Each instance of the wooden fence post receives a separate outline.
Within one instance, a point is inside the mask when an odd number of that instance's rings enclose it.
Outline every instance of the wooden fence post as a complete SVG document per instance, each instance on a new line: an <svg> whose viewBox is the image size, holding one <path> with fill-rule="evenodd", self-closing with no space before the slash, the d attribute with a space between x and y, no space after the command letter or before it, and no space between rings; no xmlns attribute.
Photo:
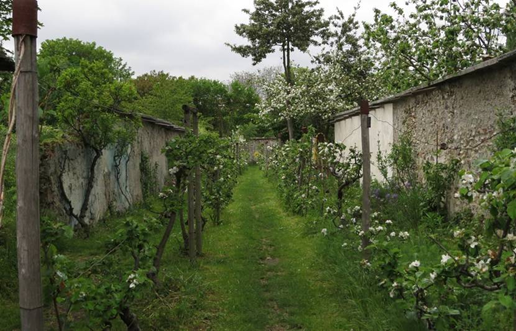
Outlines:
<svg viewBox="0 0 516 331"><path fill-rule="evenodd" d="M236 155L238 171L238 174L241 175L240 158L240 144L241 143L237 142L236 147Z"/></svg>
<svg viewBox="0 0 516 331"><path fill-rule="evenodd" d="M362 245L364 258L369 260L369 251L366 249L369 244L369 240L368 238L370 225L371 213L370 190L371 192L371 174L370 151L369 126L369 102L365 100L362 100L360 105L361 109L361 130L363 162L363 180L362 187L363 191L362 196L362 230L364 234L362 237Z"/></svg>
<svg viewBox="0 0 516 331"><path fill-rule="evenodd" d="M40 220L39 197L39 153L38 84L36 51L37 29L37 0L15 0L13 4L13 32L15 43L16 57L21 69L16 88L15 96L17 121L16 125L17 139L16 173L17 183L17 249L20 311L21 317L21 330L26 331L38 331L43 330L43 298L41 276L40 253Z"/></svg>
<svg viewBox="0 0 516 331"><path fill-rule="evenodd" d="M195 217L194 212L194 174L193 169L189 171L188 178L188 190L187 194L188 214L188 249L189 257L191 262L195 262L196 256L196 245L195 226L194 222ZM184 114L185 127L189 132L191 128L191 114L190 107L186 106L183 106Z"/></svg>
<svg viewBox="0 0 516 331"><path fill-rule="evenodd" d="M201 168L198 164L195 169L195 212L196 234L196 243L197 255L202 255L202 249L203 245L202 236L203 229L202 214L202 179ZM193 109L193 133L199 138L199 130L198 113L197 109Z"/></svg>

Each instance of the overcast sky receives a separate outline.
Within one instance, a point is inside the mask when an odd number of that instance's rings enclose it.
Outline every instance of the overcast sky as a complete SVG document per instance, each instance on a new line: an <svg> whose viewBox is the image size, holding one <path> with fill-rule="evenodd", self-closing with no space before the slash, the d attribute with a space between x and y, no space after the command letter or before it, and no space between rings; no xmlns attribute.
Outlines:
<svg viewBox="0 0 516 331"><path fill-rule="evenodd" d="M117 56L123 58L138 75L153 70L162 70L177 76L196 76L222 80L228 80L231 74L238 71L253 71L264 66L275 66L281 64L279 54L271 56L258 66L252 66L251 59L241 57L229 49L224 43L245 43L234 31L235 24L248 22L248 16L242 12L242 8L253 8L253 0L66 0L38 0L42 10L39 19L44 25L40 32L39 41L64 37L80 39L84 41L93 41L111 51ZM373 8L388 9L388 4L392 0L363 0L358 15L359 20L371 21L373 17ZM327 16L335 13L335 8L339 7L346 13L351 13L358 0L320 0L321 5L325 10ZM296 54L293 60L302 65L309 65L309 57Z"/></svg>

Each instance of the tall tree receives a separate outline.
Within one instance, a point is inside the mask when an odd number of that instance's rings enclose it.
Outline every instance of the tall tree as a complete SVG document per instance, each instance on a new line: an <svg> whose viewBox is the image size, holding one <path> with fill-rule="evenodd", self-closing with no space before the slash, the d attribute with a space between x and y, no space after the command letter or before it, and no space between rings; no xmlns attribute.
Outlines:
<svg viewBox="0 0 516 331"><path fill-rule="evenodd" d="M85 62L90 63L97 63L104 71L108 73L113 81L124 82L128 82L133 74L130 67L119 58L115 57L113 53L97 45L93 42L86 42L75 39L64 38L60 39L50 40L44 41L41 45L41 49L38 58L38 72L40 84L40 106L43 110L43 114L42 121L47 124L55 124L56 120L56 109L64 94L65 90L58 88L58 82L60 78L67 70L81 67Z"/></svg>
<svg viewBox="0 0 516 331"><path fill-rule="evenodd" d="M229 132L226 122L229 101L228 96L228 89L226 85L219 81L206 79L198 79L192 78L193 98L193 103L202 115L211 125L214 130L217 130L220 137L227 135Z"/></svg>
<svg viewBox="0 0 516 331"><path fill-rule="evenodd" d="M12 0L0 0L0 62L8 63L6 61L10 61L9 56L3 47L2 43L10 38L11 34L12 18ZM11 74L3 72L0 72L0 110L4 109L3 108L2 95L8 93L11 82Z"/></svg>
<svg viewBox="0 0 516 331"><path fill-rule="evenodd" d="M137 97L136 90L130 80L131 71L121 59L117 58L110 52L94 44L71 39L46 40L42 45L39 58L41 88L43 97L42 102L46 123L60 128L73 140L81 142L86 149L91 155L83 201L79 211L75 210L69 201L65 205L66 210L70 217L79 223L88 233L89 227L88 217L89 205L97 172L98 162L106 148L124 141L130 144L135 136L139 124L137 118L132 116L121 117L118 111ZM61 185L61 193L63 200L67 200L65 188ZM62 171L64 171L67 159L66 154L62 164Z"/></svg>
<svg viewBox="0 0 516 331"><path fill-rule="evenodd" d="M192 103L193 99L193 93L191 79L185 79L181 77L175 77L161 71L159 72L152 71L152 72L144 74L133 80L140 98L131 105L134 110L141 113L152 115L182 126L183 114L182 105Z"/></svg>
<svg viewBox="0 0 516 331"><path fill-rule="evenodd" d="M294 83L291 67L292 67L291 54L296 49L304 53L313 45L319 45L316 37L324 35L329 23L323 18L324 10L317 7L320 1L286 0L254 0L255 10L253 11L246 9L242 10L249 15L250 23L236 25L235 30L237 34L247 39L251 43L247 45L227 45L235 52L244 57L251 57L254 65L258 64L270 54L275 52L278 47L282 54L284 74L288 90ZM287 125L290 139L294 139L294 126L292 118L287 117Z"/></svg>
<svg viewBox="0 0 516 331"><path fill-rule="evenodd" d="M259 103L260 99L256 91L253 87L243 84L238 81L234 81L229 85L228 102L228 127L231 132L242 126L246 125L254 120L258 112L256 105Z"/></svg>
<svg viewBox="0 0 516 331"><path fill-rule="evenodd" d="M516 49L516 0L512 0L507 7L507 10L506 15L511 18L508 22L506 28L507 44L507 48L508 50L512 50Z"/></svg>
<svg viewBox="0 0 516 331"><path fill-rule="evenodd" d="M0 40L1 38L0 44L1 46L1 41L5 41L9 39L11 35L12 17L12 0L0 0Z"/></svg>
<svg viewBox="0 0 516 331"><path fill-rule="evenodd" d="M395 3L391 4L394 16L375 9L375 18L373 24L364 24L366 44L375 54L384 85L393 93L430 81L461 70L487 58L497 56L506 51L506 36L513 35L515 28L515 16L510 8L502 8L496 1L489 0L408 0L405 2L415 8L409 12Z"/></svg>
<svg viewBox="0 0 516 331"><path fill-rule="evenodd" d="M331 27L326 39L322 42L324 46L319 54L315 58L315 62L319 69L331 74L326 76L334 80L335 86L339 91L338 96L347 107L357 106L356 103L363 99L371 100L376 99L384 94L384 88L379 84L374 59L364 44L364 40L359 30L360 24L356 19L356 13L359 7L356 7L354 12L347 17L340 9L335 16L330 17Z"/></svg>

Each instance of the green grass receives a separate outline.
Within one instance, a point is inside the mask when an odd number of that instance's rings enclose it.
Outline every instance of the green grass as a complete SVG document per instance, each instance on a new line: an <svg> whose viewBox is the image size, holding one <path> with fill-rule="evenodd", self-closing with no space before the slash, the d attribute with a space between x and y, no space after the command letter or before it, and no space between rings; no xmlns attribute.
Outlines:
<svg viewBox="0 0 516 331"><path fill-rule="evenodd" d="M209 230L206 250L209 254L201 263L202 272L207 281L212 283L213 293L207 306L216 306L220 309L219 318L213 321L212 328L216 330L278 330L291 329L326 330L418 330L420 326L406 319L401 311L396 308L388 297L378 291L374 279L358 267L357 258L351 251L342 249L339 238L325 238L319 233L309 233L307 225L313 222L310 218L296 216L286 213L274 187L257 168L252 168L240 178L240 183L235 192L235 200L225 212L225 225Z"/></svg>
<svg viewBox="0 0 516 331"><path fill-rule="evenodd" d="M240 179L234 195L234 200L223 213L223 224L219 226L208 225L205 232L204 255L193 266L181 250L182 241L178 223L165 253L160 275L164 286L136 303L133 309L139 317L143 330L286 330L293 329L316 330L419 330L420 326L406 319L403 314L385 294L377 290L376 280L361 269L358 262L361 258L350 250L344 250L341 246L343 239L337 234L325 237L309 226L314 220L310 217L295 216L286 212L274 186L258 168L250 168ZM62 241L59 246L60 252L76 259L94 259L105 254L105 243L116 231L126 216L142 217L154 215L144 208L138 208L126 215L110 218L96 227L88 239L76 238ZM14 295L12 300L2 304L11 315L17 315ZM48 330L55 329L49 307L47 312ZM116 320L112 330L125 330L123 324ZM14 330L4 324L0 323L0 330ZM88 330L87 325L77 326L76 330ZM153 241L159 242L160 236L157 232ZM159 204L153 204L153 210L159 209ZM131 264L129 259L119 262ZM13 319L14 326L19 319Z"/></svg>

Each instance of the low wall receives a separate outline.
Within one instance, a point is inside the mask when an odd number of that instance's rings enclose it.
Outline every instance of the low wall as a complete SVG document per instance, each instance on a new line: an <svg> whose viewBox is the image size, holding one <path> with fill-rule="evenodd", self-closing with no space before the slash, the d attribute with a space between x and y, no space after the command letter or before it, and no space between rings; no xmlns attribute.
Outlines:
<svg viewBox="0 0 516 331"><path fill-rule="evenodd" d="M116 162L114 148L106 149L97 164L93 190L91 194L86 220L87 223L94 223L100 220L110 211L121 212L126 210L130 207L143 201L144 193L143 181L151 181L155 192L163 187L168 174L167 160L162 151L168 141L182 133L181 128L170 128L143 121L143 126L138 132L137 136L128 153ZM93 152L85 149L80 145L70 143L52 148L42 153L40 172L41 188L41 206L65 218L69 217L67 210L73 208L74 214L79 215L88 181L89 168L93 157ZM152 178L142 179L144 173L152 173ZM70 223L75 224L75 220L70 217Z"/></svg>
<svg viewBox="0 0 516 331"><path fill-rule="evenodd" d="M255 164L258 160L256 152L261 155L265 156L267 152L266 150L268 146L274 147L280 145L281 141L275 138L251 138L246 142L247 150L249 154L249 164Z"/></svg>

